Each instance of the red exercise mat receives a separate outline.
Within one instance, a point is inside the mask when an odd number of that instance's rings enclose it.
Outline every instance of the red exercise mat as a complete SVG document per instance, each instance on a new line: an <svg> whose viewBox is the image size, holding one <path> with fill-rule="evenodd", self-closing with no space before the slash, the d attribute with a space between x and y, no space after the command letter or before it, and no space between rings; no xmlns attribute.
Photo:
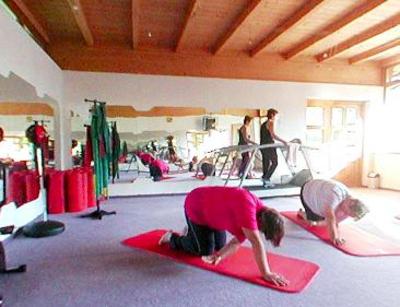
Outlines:
<svg viewBox="0 0 400 307"><path fill-rule="evenodd" d="M340 233L346 241L342 246L334 246L329 239L329 234L326 226L311 226L302 219L297 216L297 212L281 212L281 214L293 222L302 227L306 230L312 233L319 238L329 244L348 254L356 256L381 256L400 255L400 245L367 232L354 225L348 225L344 224L340 225Z"/></svg>
<svg viewBox="0 0 400 307"><path fill-rule="evenodd" d="M65 208L66 204L65 200L64 177L65 172L61 171L52 170L54 171L48 172L47 179L47 206L49 214L56 214L65 213Z"/></svg>
<svg viewBox="0 0 400 307"><path fill-rule="evenodd" d="M175 178L174 176L164 176L160 178L160 181L167 180Z"/></svg>
<svg viewBox="0 0 400 307"><path fill-rule="evenodd" d="M275 289L280 291L293 293L303 291L313 279L319 271L319 266L310 262L271 253L268 253L268 260L270 265L273 270L282 274L290 282L288 286L284 287L280 287L261 279L259 270L254 259L253 252L250 248L242 247L235 254L224 260L217 266L212 265L205 263L198 257L172 250L166 245L158 246L159 238L167 231L163 230L155 230L124 240L122 243L128 246L145 250L152 252L171 258L176 261L186 263L200 268L236 278L244 280L248 282Z"/></svg>

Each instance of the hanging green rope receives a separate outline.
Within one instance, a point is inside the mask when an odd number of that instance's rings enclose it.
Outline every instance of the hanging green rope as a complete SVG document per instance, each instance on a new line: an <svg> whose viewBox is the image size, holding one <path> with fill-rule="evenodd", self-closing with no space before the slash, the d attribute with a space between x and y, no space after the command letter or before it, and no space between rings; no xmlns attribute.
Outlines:
<svg viewBox="0 0 400 307"><path fill-rule="evenodd" d="M110 132L106 117L105 104L101 103L99 104L95 104L92 109L91 130L91 135L93 156L95 175L96 196L99 200L101 196L108 197L108 181L110 174L110 162L112 157L111 152Z"/></svg>
<svg viewBox="0 0 400 307"><path fill-rule="evenodd" d="M121 153L121 144L119 134L117 130L117 123L113 121L111 129L112 153L112 175L113 181L116 177L119 178L119 160Z"/></svg>

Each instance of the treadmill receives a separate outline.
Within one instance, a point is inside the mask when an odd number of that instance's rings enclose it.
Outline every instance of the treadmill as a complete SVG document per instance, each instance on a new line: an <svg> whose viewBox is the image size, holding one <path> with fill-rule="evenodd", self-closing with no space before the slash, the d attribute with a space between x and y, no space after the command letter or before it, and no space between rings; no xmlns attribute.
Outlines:
<svg viewBox="0 0 400 307"><path fill-rule="evenodd" d="M293 141L290 143L295 143L295 155L303 158L305 162L305 168L298 170L296 168L289 160L289 146L279 143L260 145L241 145L226 147L218 150L216 164L221 156L225 158L222 168L216 175L221 176L229 159L233 159L232 165L224 184L226 186L235 186L242 187L247 189L260 198L282 197L295 196L300 195L300 190L304 183L313 178L308 151L317 149L302 145L298 142ZM274 183L274 187L264 187L261 178L255 179L245 179L250 171L251 166L255 159L258 151L265 148L276 148L281 155L289 171L289 174L286 179L279 183ZM245 152L250 152L250 160L241 179L232 178L236 160Z"/></svg>

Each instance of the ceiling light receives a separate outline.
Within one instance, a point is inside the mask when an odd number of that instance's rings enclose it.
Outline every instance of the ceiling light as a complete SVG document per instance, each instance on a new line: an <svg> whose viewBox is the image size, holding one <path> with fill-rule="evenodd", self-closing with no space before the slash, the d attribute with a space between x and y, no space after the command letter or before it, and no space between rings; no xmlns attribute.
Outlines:
<svg viewBox="0 0 400 307"><path fill-rule="evenodd" d="M328 56L329 55L325 52L324 54L323 52L323 58L327 58Z"/></svg>
<svg viewBox="0 0 400 307"><path fill-rule="evenodd" d="M150 32L148 32L148 37L152 38L150 37L152 37L152 33Z"/></svg>
<svg viewBox="0 0 400 307"><path fill-rule="evenodd" d="M78 5L74 5L72 6L73 10L78 11L79 9Z"/></svg>

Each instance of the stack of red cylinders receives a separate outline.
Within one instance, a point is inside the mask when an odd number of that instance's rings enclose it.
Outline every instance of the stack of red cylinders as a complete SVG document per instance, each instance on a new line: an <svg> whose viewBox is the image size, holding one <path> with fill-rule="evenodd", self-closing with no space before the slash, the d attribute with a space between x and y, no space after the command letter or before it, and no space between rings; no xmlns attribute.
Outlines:
<svg viewBox="0 0 400 307"><path fill-rule="evenodd" d="M48 172L47 177L47 206L49 214L56 214L65 213L65 200L64 177L64 171L54 171L56 170Z"/></svg>
<svg viewBox="0 0 400 307"><path fill-rule="evenodd" d="M87 207L85 200L87 200L87 189L84 188L88 186L85 183L85 177L83 172L78 168L77 169L69 170L65 172L66 187L67 201L67 207L66 205L67 212L77 212L85 210ZM86 196L83 195L86 194Z"/></svg>

